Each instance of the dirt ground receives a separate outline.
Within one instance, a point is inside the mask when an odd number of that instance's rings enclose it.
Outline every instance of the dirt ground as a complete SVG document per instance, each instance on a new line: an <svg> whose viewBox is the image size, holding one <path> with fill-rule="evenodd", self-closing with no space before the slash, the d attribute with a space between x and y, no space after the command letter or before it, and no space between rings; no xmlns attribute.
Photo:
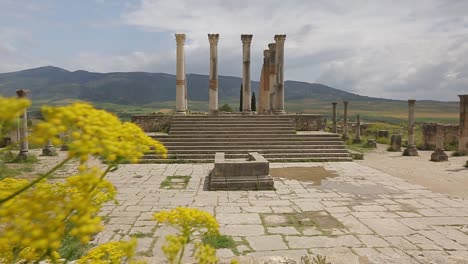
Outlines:
<svg viewBox="0 0 468 264"><path fill-rule="evenodd" d="M401 155L401 152L386 152L386 145L379 145L377 149L370 152L365 153L363 160L357 162L408 181L408 182L426 187L432 191L448 195L454 197L468 199L468 168L463 167L468 159L468 156L456 157L452 157L451 152L447 152L449 158L449 162L431 162L430 157L433 151L419 151L419 156L415 157L406 157Z"/></svg>

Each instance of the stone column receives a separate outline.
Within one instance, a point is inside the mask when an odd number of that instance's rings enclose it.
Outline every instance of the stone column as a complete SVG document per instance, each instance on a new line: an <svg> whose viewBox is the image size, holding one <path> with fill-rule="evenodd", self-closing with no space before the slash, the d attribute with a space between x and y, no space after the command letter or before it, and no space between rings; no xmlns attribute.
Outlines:
<svg viewBox="0 0 468 264"><path fill-rule="evenodd" d="M217 47L219 39L219 34L208 34L208 37L210 45L210 69L209 92L209 114L214 115L218 114L218 78Z"/></svg>
<svg viewBox="0 0 468 264"><path fill-rule="evenodd" d="M348 118L347 114L348 110L348 101L343 101L344 107L344 112L343 129L343 133L342 138L343 140L347 140L349 138L348 135Z"/></svg>
<svg viewBox="0 0 468 264"><path fill-rule="evenodd" d="M26 159L29 155L28 135L27 110L26 108L21 119L21 124L18 129L20 130L20 151L17 157L19 159ZM16 91L18 98L26 98L29 92L28 90L20 89L21 90L16 90Z"/></svg>
<svg viewBox="0 0 468 264"><path fill-rule="evenodd" d="M459 133L459 139L458 150L464 152L468 152L468 94L466 95L459 95L460 99L460 114Z"/></svg>
<svg viewBox="0 0 468 264"><path fill-rule="evenodd" d="M270 92L269 87L270 89L269 78L269 68L270 56L270 52L268 49L264 50L264 57L261 74L259 90L259 102L258 113L262 114L266 114L269 113L270 109Z"/></svg>
<svg viewBox="0 0 468 264"><path fill-rule="evenodd" d="M276 44L276 85L275 94L276 92L275 114L286 114L284 107L284 43L286 39L286 35L275 35L274 40L275 38Z"/></svg>
<svg viewBox="0 0 468 264"><path fill-rule="evenodd" d="M408 145L405 149L403 153L404 156L418 156L418 152L415 146L414 125L414 112L415 104L416 100L410 99L408 102L409 111L408 118Z"/></svg>
<svg viewBox="0 0 468 264"><path fill-rule="evenodd" d="M186 84L185 63L184 46L186 38L186 34L175 34L177 47L176 56L176 115L186 115L187 106L186 103Z"/></svg>
<svg viewBox="0 0 468 264"><path fill-rule="evenodd" d="M356 137L352 140L354 141L352 142L356 144L361 143L360 132L360 115L357 115L356 118L355 136Z"/></svg>
<svg viewBox="0 0 468 264"><path fill-rule="evenodd" d="M276 43L271 43L268 45L270 53L269 62L269 84L270 102L269 100L270 105L270 109L269 113L273 113L275 109L276 95L275 91L276 85Z"/></svg>
<svg viewBox="0 0 468 264"><path fill-rule="evenodd" d="M333 124L332 127L332 131L333 133L337 133L337 115L336 110L337 102L332 102L333 108L333 113L332 120Z"/></svg>
<svg viewBox="0 0 468 264"><path fill-rule="evenodd" d="M56 156L57 154L57 153L51 141L52 140L48 140L46 144L42 150L42 156Z"/></svg>
<svg viewBox="0 0 468 264"><path fill-rule="evenodd" d="M431 155L431 161L437 161L435 162L444 161L448 161L448 155L445 153L444 148L444 127L439 125L438 125L436 129L436 148L434 151Z"/></svg>
<svg viewBox="0 0 468 264"><path fill-rule="evenodd" d="M242 81L243 87L243 101L242 112L245 114L250 114L251 112L251 90L250 67L250 47L253 35L243 34L241 36L241 40L243 44L243 77Z"/></svg>

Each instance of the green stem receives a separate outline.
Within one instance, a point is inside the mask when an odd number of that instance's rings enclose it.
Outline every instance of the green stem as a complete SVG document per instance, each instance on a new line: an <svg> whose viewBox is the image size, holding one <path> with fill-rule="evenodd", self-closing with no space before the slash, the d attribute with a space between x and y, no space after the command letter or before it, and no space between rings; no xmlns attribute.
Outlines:
<svg viewBox="0 0 468 264"><path fill-rule="evenodd" d="M181 253L178 260L178 264L181 264L183 257L185 249L185 245L187 244L183 244L182 248Z"/></svg>
<svg viewBox="0 0 468 264"><path fill-rule="evenodd" d="M100 181L102 181L102 180L107 174L107 173L116 165L112 164L110 165L109 165L105 171L103 173L100 178ZM97 188L97 184L95 185L90 189L89 193L90 193L96 189Z"/></svg>
<svg viewBox="0 0 468 264"><path fill-rule="evenodd" d="M54 172L61 167L66 163L72 159L72 157L69 157L51 169L51 170L32 181L27 185L7 197L0 200L0 205L10 200L35 185L35 184L48 177Z"/></svg>

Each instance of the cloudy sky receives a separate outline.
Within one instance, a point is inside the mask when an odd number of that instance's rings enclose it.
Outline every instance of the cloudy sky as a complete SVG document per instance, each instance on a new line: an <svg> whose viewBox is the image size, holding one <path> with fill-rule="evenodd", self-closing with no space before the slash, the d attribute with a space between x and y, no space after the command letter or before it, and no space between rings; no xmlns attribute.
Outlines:
<svg viewBox="0 0 468 264"><path fill-rule="evenodd" d="M175 74L175 32L187 33L186 60L188 73L208 74L209 60L209 47L207 33L219 33L219 75L241 76L242 60L240 34L250 33L254 35L252 43L252 78L257 81L261 67L263 50L272 41L275 34L288 34L285 46L285 79L321 83L340 89L364 95L400 99L414 99L458 100L457 94L468 94L468 0L462 0L312 0L239 0L233 1L217 0L40 0L0 0L0 73L47 65L59 66L71 71L81 69L98 72L131 71L163 72Z"/></svg>

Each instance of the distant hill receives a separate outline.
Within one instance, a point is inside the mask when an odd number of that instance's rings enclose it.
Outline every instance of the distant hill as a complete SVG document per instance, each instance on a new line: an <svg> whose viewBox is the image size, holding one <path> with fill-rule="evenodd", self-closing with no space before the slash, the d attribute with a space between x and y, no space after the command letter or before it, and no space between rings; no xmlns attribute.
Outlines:
<svg viewBox="0 0 468 264"><path fill-rule="evenodd" d="M97 73L82 70L71 72L61 68L48 66L26 70L0 74L0 94L7 96L15 96L15 90L24 88L30 90L34 99L52 100L71 99L77 99L100 103L109 103L129 105L138 105L175 100L175 75L160 73L133 72ZM366 101L391 101L389 100L362 96L333 88L322 84L291 81L285 81L285 100L298 100L308 98L330 101L335 100ZM188 74L187 79L189 100L198 101L208 101L208 75ZM238 77L224 76L219 76L219 100L238 100L240 86L242 79ZM252 89L258 94L259 82L252 82Z"/></svg>

